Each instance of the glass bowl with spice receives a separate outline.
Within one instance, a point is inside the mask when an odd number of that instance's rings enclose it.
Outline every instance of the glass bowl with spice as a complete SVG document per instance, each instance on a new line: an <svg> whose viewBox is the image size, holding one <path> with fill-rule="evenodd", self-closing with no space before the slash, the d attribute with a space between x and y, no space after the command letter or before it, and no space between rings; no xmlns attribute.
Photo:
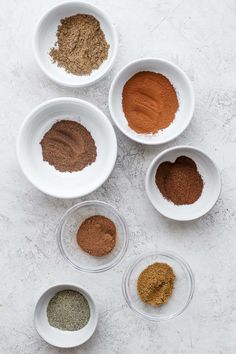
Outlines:
<svg viewBox="0 0 236 354"><path fill-rule="evenodd" d="M127 303L131 309L139 315L153 321L162 321L171 319L181 314L188 306L193 296L194 290L194 277L191 269L187 262L177 255L168 251L161 250L149 252L141 256L133 262L124 274L122 284L123 294Z"/></svg>
<svg viewBox="0 0 236 354"><path fill-rule="evenodd" d="M178 136L186 129L192 118L194 109L195 101L193 88L190 80L183 70L173 63L163 59L157 58L144 58L133 61L126 66L117 74L112 83L109 94L109 104L110 112L114 122L117 126L126 136L135 141L144 144L153 145L157 145L169 142Z"/></svg>
<svg viewBox="0 0 236 354"><path fill-rule="evenodd" d="M221 188L221 182L220 173L214 161L202 150L191 146L176 146L168 149L159 154L152 162L147 170L145 183L146 187L146 191L149 198L154 207L163 215L174 220L184 221L197 219L207 213L216 203L220 194Z"/></svg>
<svg viewBox="0 0 236 354"><path fill-rule="evenodd" d="M40 297L36 305L34 315L34 321L35 327L38 333L45 341L54 346L62 348L70 348L78 346L86 342L93 334L97 326L98 318L98 312L94 301L91 295L83 288L75 284L57 284L47 289Z"/></svg>
<svg viewBox="0 0 236 354"><path fill-rule="evenodd" d="M127 227L125 221L115 208L105 202L99 201L86 201L75 205L64 214L59 224L57 232L58 242L59 247L62 254L65 259L78 270L87 272L96 273L105 271L111 269L121 260L125 253L128 245L128 236Z"/></svg>
<svg viewBox="0 0 236 354"><path fill-rule="evenodd" d="M36 27L34 38L34 52L36 60L40 68L50 79L59 84L70 87L81 87L90 85L101 79L111 68L116 57L118 45L118 39L116 31L108 15L94 5L78 1L69 1L55 6L47 11L41 18Z"/></svg>

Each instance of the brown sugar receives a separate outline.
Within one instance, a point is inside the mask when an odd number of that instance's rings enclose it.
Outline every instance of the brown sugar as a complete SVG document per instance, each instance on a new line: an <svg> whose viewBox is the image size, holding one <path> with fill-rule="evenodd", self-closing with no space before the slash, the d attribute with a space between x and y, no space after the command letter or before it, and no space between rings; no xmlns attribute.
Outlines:
<svg viewBox="0 0 236 354"><path fill-rule="evenodd" d="M138 278L137 287L138 293L142 301L149 304L153 306L159 306L168 302L169 299L172 294L174 288L175 276L173 269L169 265L165 263L155 263L150 265L142 271Z"/></svg>
<svg viewBox="0 0 236 354"><path fill-rule="evenodd" d="M128 122L129 127L138 133L145 134L157 133L159 131L168 127L174 120L176 111L178 110L179 105L176 92L170 81L162 74L148 71L144 71L136 74L127 81L123 89L122 98L122 105L125 116Z"/></svg>
<svg viewBox="0 0 236 354"><path fill-rule="evenodd" d="M108 254L112 251L115 246L117 237L115 224L109 219L103 216L99 215L94 216L90 217L83 221L78 230L77 235L77 241L79 246L86 252L93 256L99 257L104 256Z"/></svg>

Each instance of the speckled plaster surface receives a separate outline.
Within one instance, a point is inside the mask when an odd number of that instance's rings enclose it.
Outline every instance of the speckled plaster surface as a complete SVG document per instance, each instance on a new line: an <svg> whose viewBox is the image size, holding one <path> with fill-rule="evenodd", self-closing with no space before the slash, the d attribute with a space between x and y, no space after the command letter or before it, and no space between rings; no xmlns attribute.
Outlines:
<svg viewBox="0 0 236 354"><path fill-rule="evenodd" d="M118 57L111 73L99 83L86 89L68 89L57 86L45 77L36 66L31 47L31 36L34 26L40 15L59 0L4 0L1 7L0 18L1 53L0 78L1 101L0 118L1 161L0 176L0 225L1 249L0 262L1 276L0 307L0 354L7 354L112 354L190 354L236 354L235 332L236 328L236 279L235 275L236 263L236 189L235 184L236 162L236 48L235 44L236 26L236 4L234 0L217 1L213 0L122 0L118 1L106 0L90 1L108 12L117 26L120 43ZM182 67L190 77L196 93L196 107L192 123L183 135L172 143L161 147L145 147L132 142L116 130L119 146L117 163L111 177L99 190L83 199L100 199L114 204L125 217L130 231L130 245L124 260L115 268L102 274L90 275L78 272L63 260L59 252L55 237L55 229L62 213L79 200L60 200L49 197L36 190L22 175L16 160L15 143L18 130L25 116L38 104L47 99L62 96L80 97L94 103L109 116L107 97L110 84L116 72L131 60L146 56L160 56L171 60ZM156 212L147 199L144 188L144 178L147 167L154 156L167 147L180 144L194 145L202 148L216 160L221 170L223 185L221 197L214 208L204 217L194 222L180 223L167 220ZM123 271L135 256L147 250L158 247L171 250L181 254L190 264L196 276L196 289L194 298L190 306L183 315L169 322L156 324L137 318L126 305L121 292L121 280ZM54 283L65 281L78 283L89 289L96 299L100 314L100 321L95 335L82 347L70 350L61 350L51 347L38 336L33 326L33 313L35 302L43 290Z"/></svg>

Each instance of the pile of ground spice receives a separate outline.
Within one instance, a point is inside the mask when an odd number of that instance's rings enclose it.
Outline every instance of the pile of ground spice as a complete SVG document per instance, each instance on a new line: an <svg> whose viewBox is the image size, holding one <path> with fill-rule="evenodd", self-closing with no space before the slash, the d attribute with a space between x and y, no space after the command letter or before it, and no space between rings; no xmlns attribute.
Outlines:
<svg viewBox="0 0 236 354"><path fill-rule="evenodd" d="M61 330L72 331L76 331L84 327L88 323L90 316L90 308L87 299L80 293L76 291L72 290L64 290L57 293L52 298L49 302L47 309L47 315L49 324L53 327L57 328Z"/></svg>
<svg viewBox="0 0 236 354"><path fill-rule="evenodd" d="M62 120L63 121L56 122L44 136L40 143L42 148L43 160L47 162L61 172L73 172L81 170L95 161L97 155L95 143L89 131L82 125L76 121Z"/></svg>
<svg viewBox="0 0 236 354"><path fill-rule="evenodd" d="M176 111L178 110L179 105L176 92L170 81L164 75L154 72L144 71L136 74L127 81L123 89L122 100L123 111L128 122L129 127L138 133L145 134L152 134L168 127L174 120Z"/></svg>
<svg viewBox="0 0 236 354"><path fill-rule="evenodd" d="M115 246L117 237L116 228L115 224L109 219L103 216L99 215L94 216L90 217L83 221L78 230L77 235L77 241L79 246L86 252L93 256L99 257L104 256L108 254L112 251Z"/></svg>
<svg viewBox="0 0 236 354"><path fill-rule="evenodd" d="M138 293L142 301L149 304L153 306L159 306L163 304L167 303L173 291L175 279L175 275L173 270L168 264L162 263L155 263L150 265L145 269L141 272L138 279L137 286Z"/></svg>
<svg viewBox="0 0 236 354"><path fill-rule="evenodd" d="M98 69L100 66L108 57L109 45L106 41L104 33L101 29L99 21L93 16L85 14L78 14L73 16L67 17L61 20L57 30L57 41L54 48L50 49L50 55L53 61L56 62L59 67L63 67L68 72L77 75L89 75L94 69Z"/></svg>
<svg viewBox="0 0 236 354"><path fill-rule="evenodd" d="M157 169L156 174L156 184L163 196L168 200L172 201L176 205L185 205L192 204L198 200L202 193L204 184L201 176L198 170L195 162L191 159L182 155L181 157L178 157L174 163L169 162L165 162L161 163Z"/></svg>

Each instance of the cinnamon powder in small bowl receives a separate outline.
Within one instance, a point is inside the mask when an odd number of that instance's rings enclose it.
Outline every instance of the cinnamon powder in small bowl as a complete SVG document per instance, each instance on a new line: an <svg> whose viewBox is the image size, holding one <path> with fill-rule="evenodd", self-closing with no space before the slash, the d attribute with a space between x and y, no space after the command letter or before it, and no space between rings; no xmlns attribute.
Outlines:
<svg viewBox="0 0 236 354"><path fill-rule="evenodd" d="M99 257L104 256L110 253L114 249L116 242L117 235L116 231L116 227L114 223L110 219L105 217L101 215L94 215L84 220L80 226L77 233L77 241L82 250L91 255L91 256L95 256Z"/></svg>

